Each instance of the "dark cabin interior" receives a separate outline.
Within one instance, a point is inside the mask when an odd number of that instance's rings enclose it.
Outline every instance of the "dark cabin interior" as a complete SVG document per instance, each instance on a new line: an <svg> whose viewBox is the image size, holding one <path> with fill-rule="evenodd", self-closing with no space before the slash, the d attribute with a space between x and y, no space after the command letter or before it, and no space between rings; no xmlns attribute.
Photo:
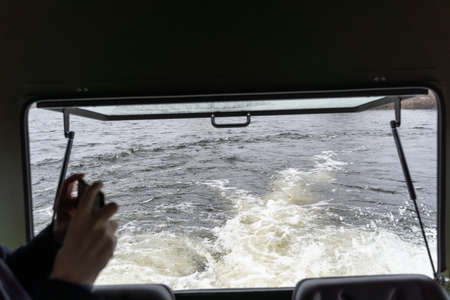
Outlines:
<svg viewBox="0 0 450 300"><path fill-rule="evenodd" d="M204 1L184 2L150 1L136 3L49 1L26 3L6 1L1 4L0 51L0 141L0 189L2 196L0 203L0 239L3 245L15 248L31 238L29 175L26 170L27 155L24 117L28 104L41 99L86 99L104 97L162 96L171 95L282 92L337 92L361 90L419 87L432 89L438 96L440 135L438 177L438 272L449 279L448 266L450 259L450 185L448 151L450 120L447 111L450 95L450 1L444 0L352 1L342 2L331 1L311 2L210 2ZM189 291L175 291L176 299L288 299L292 297L292 288L278 289L236 289Z"/></svg>

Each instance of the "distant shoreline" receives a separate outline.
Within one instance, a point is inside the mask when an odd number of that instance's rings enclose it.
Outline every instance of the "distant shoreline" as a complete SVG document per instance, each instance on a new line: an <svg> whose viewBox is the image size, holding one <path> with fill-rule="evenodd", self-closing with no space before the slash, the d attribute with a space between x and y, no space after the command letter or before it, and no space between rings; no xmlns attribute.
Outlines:
<svg viewBox="0 0 450 300"><path fill-rule="evenodd" d="M403 100L402 103L402 108L407 109L436 109L436 101L433 95L429 94L431 95L419 96L407 100ZM385 105L375 108L380 110L387 109L393 109L394 105L393 103Z"/></svg>

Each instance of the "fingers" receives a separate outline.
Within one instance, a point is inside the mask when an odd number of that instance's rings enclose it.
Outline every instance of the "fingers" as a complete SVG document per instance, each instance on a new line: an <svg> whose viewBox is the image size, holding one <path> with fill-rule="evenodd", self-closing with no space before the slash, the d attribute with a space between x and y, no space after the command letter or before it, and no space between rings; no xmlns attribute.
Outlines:
<svg viewBox="0 0 450 300"><path fill-rule="evenodd" d="M93 205L97 195L103 185L101 182L96 182L90 186L84 191L79 200L79 205L77 215L80 214L91 214L93 209Z"/></svg>
<svg viewBox="0 0 450 300"><path fill-rule="evenodd" d="M58 203L59 203L65 199L68 199L73 200L72 193L73 187L76 181L82 180L83 176L85 175L80 173L78 174L73 174L64 180L64 182L60 192L58 196ZM59 199L62 198L64 199Z"/></svg>
<svg viewBox="0 0 450 300"><path fill-rule="evenodd" d="M116 239L115 233L118 227L118 223L114 221L110 221L103 224L103 226L96 228L92 237L94 246L90 249L95 256L99 253L102 255L106 255L109 259L112 255L116 246L117 242L117 237Z"/></svg>
<svg viewBox="0 0 450 300"><path fill-rule="evenodd" d="M110 258L112 256L117 244L117 238L115 235L115 233L118 227L118 223L114 221L109 221L107 231L105 247L108 248L104 250L109 250L110 254Z"/></svg>
<svg viewBox="0 0 450 300"><path fill-rule="evenodd" d="M73 174L65 180L63 189L65 193L62 194L66 196L69 199L73 198L72 197L72 193L73 187L75 183L76 182L80 180L84 177L84 174Z"/></svg>
<svg viewBox="0 0 450 300"><path fill-rule="evenodd" d="M116 213L118 209L118 205L116 203L112 202L111 202L96 211L97 222L99 223L103 223L107 221Z"/></svg>
<svg viewBox="0 0 450 300"><path fill-rule="evenodd" d="M110 226L109 227L110 233L114 235L118 228L118 223L116 221L112 220L109 223Z"/></svg>
<svg viewBox="0 0 450 300"><path fill-rule="evenodd" d="M105 235L101 241L98 244L95 250L92 251L99 251L100 255L104 256L107 259L104 259L105 263L102 267L104 267L112 256L117 245L117 238L113 235Z"/></svg>
<svg viewBox="0 0 450 300"><path fill-rule="evenodd" d="M64 183L67 184L72 183L79 180L83 179L84 175L83 173L76 173L78 174L73 174L66 179L65 179Z"/></svg>
<svg viewBox="0 0 450 300"><path fill-rule="evenodd" d="M115 236L111 236L104 240L102 252L108 257L108 260L113 256L115 248L116 248L117 244L117 239ZM106 266L106 263L105 264Z"/></svg>
<svg viewBox="0 0 450 300"><path fill-rule="evenodd" d="M72 196L72 193L75 182L82 180L84 176L84 174L72 174L71 176L67 178L64 182L64 190L66 199L75 200Z"/></svg>
<svg viewBox="0 0 450 300"><path fill-rule="evenodd" d="M85 174L77 173L79 174L74 174L65 179L56 199L54 208L57 216L57 221L64 222L64 219L70 218L74 213L70 212L76 208L76 198L72 197L72 193L73 187L76 181L81 181Z"/></svg>
<svg viewBox="0 0 450 300"><path fill-rule="evenodd" d="M77 195L80 196L81 196L88 186L84 180L79 180L78 183L78 188Z"/></svg>

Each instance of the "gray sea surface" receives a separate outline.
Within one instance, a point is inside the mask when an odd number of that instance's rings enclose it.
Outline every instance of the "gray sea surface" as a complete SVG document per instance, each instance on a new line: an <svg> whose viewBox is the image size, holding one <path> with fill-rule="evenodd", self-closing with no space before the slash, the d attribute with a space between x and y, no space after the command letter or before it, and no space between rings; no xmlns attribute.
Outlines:
<svg viewBox="0 0 450 300"><path fill-rule="evenodd" d="M359 113L265 117L255 117L247 128L219 129L212 127L208 119L104 122L72 116L71 125L76 134L68 173L85 173L87 181L103 180L106 200L119 203L119 242L115 257L98 279L98 284L163 282L176 289L223 287L256 287L293 286L300 278L318 276L399 273L431 273L419 228L406 187L389 124L394 115L393 110L373 110ZM65 147L62 117L59 113L34 108L30 111L29 120L34 225L36 233L48 225ZM436 110L403 110L400 133L417 192L419 204L433 251L436 252L436 215L437 163L436 159L437 115Z"/></svg>

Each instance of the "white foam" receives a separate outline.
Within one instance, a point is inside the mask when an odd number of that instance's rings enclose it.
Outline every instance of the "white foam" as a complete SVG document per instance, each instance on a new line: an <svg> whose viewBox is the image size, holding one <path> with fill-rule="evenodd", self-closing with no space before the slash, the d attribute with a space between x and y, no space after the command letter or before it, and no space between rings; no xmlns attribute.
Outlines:
<svg viewBox="0 0 450 300"><path fill-rule="evenodd" d="M322 151L321 154L316 155L312 156L315 161L315 166L316 170L320 170L333 171L341 170L347 163L345 162L339 161L335 159L336 155L333 151Z"/></svg>
<svg viewBox="0 0 450 300"><path fill-rule="evenodd" d="M352 228L345 226L322 223L327 214L325 207L322 203L317 203L310 187L317 183L333 181L333 171L345 165L333 159L333 153L326 153L317 158L319 162L315 169L308 172L292 168L278 172L271 185L271 191L263 197L256 196L247 191L230 186L228 180L213 180L203 183L217 191L218 195L231 202L235 209L235 215L222 226L212 229L216 239L208 240L166 233L151 233L136 235L125 235L120 238L116 255L98 279L97 284L134 283L144 283L159 282L167 284L174 289L248 287L268 287L293 286L299 279L309 277L403 273L419 273L432 275L424 247L401 238L396 233L370 225L370 219L367 223L368 227Z"/></svg>

